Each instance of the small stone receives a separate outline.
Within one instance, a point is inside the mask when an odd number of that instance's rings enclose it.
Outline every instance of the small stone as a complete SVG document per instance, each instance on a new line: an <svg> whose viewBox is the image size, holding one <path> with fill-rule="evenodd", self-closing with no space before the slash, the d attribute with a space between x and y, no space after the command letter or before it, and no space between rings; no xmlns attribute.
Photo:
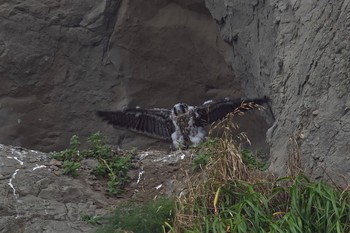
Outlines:
<svg viewBox="0 0 350 233"><path fill-rule="evenodd" d="M53 173L57 176L61 176L62 174L62 172L60 171L53 171Z"/></svg>
<svg viewBox="0 0 350 233"><path fill-rule="evenodd" d="M55 159L51 159L49 163L49 165L61 167L59 166L62 166L62 161L59 161Z"/></svg>
<svg viewBox="0 0 350 233"><path fill-rule="evenodd" d="M50 165L50 169L54 171L58 171L60 169L56 166L52 165L51 167Z"/></svg>
<svg viewBox="0 0 350 233"><path fill-rule="evenodd" d="M312 115L317 116L319 114L319 110L314 110L312 113Z"/></svg>
<svg viewBox="0 0 350 233"><path fill-rule="evenodd" d="M38 159L36 158L30 158L29 161L30 163L34 163L38 161Z"/></svg>

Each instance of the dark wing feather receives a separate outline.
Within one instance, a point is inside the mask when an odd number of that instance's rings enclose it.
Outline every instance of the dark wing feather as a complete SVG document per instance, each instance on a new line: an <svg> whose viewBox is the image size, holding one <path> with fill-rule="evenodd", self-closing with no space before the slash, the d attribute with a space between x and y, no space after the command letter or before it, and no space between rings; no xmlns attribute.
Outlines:
<svg viewBox="0 0 350 233"><path fill-rule="evenodd" d="M222 120L226 115L232 112L236 109L242 106L242 103L251 103L261 105L267 102L269 98L265 97L263 98L247 99L245 100L240 98L236 99L225 99L217 101L212 101L204 104L196 108L198 115L195 121L197 126L202 125L210 124L218 120ZM245 111L249 109L252 109L256 107L256 105L244 105L244 107L240 108L241 111Z"/></svg>
<svg viewBox="0 0 350 233"><path fill-rule="evenodd" d="M132 131L144 134L150 136L162 139L171 140L171 134L175 131L174 126L170 117L171 111L166 109L149 109L133 108L129 108L124 110L118 111L97 111L97 115L110 124L119 127L126 128Z"/></svg>

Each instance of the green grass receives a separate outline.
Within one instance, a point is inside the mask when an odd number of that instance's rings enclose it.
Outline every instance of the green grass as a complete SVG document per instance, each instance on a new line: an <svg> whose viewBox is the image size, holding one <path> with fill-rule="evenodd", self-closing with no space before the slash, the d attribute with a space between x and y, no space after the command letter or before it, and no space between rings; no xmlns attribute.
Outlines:
<svg viewBox="0 0 350 233"><path fill-rule="evenodd" d="M312 182L303 174L277 179L273 178L270 173L261 171L266 165L258 162L253 154L246 150L238 150L234 142L229 139L221 139L209 145L213 148L202 148L198 151L210 152L204 166L201 165L199 174L193 177L188 185L189 189L186 196L179 198L176 204L176 212L174 221L169 232L202 233L200 232L213 233L235 232L239 233L250 232L313 233L350 232L350 196L348 190L342 190L322 182Z"/></svg>
<svg viewBox="0 0 350 233"><path fill-rule="evenodd" d="M202 145L197 149L198 157L192 162L196 172L188 181L186 195L177 198L175 216L170 228L167 232L178 233L225 233L229 232L240 233L262 233L266 232L273 233L337 233L350 232L350 191L331 186L323 182L313 182L300 172L287 177L277 179L266 170L267 164L260 162L253 153L247 150L240 150L238 144L227 130L222 138ZM296 161L301 161L297 159L289 161L289 165L300 168ZM236 127L222 124L227 129Z"/></svg>
<svg viewBox="0 0 350 233"><path fill-rule="evenodd" d="M163 232L165 222L171 222L173 215L174 204L173 200L167 199L160 199L148 202L143 204L130 202L121 205L116 209L114 215L104 220L107 221L102 228L98 229L96 233L120 233L124 232L145 233L159 233Z"/></svg>
<svg viewBox="0 0 350 233"><path fill-rule="evenodd" d="M209 162L214 153L213 149L215 148L215 144L218 143L218 139L214 139L210 138L194 148L196 156L195 157L192 161L192 165L191 167L192 171L196 172L199 171L205 167Z"/></svg>
<svg viewBox="0 0 350 233"><path fill-rule="evenodd" d="M251 169L255 169L263 171L267 170L269 166L270 165L266 162L259 161L258 156L259 155L256 155L251 151L247 149L242 149L241 151L241 155L243 163L249 168Z"/></svg>
<svg viewBox="0 0 350 233"><path fill-rule="evenodd" d="M175 205L171 200L163 199L143 204L129 203L118 206L113 216L103 220L84 215L84 221L98 224L105 223L96 233L119 233L124 232L145 233L149 232L176 233L256 233L341 233L350 232L350 191L331 186L323 182L313 182L301 173L278 179L266 170L267 164L260 162L253 153L247 150L241 150L229 132L224 132L224 137L220 139L209 139L194 150L197 154L192 163L193 174L187 181L187 188L182 196L176 198ZM92 148L87 153L81 153L76 149L79 144L77 139L72 137L71 148L59 153L60 158L73 162L66 165L67 169L72 175L75 170L79 170L76 164L88 155L100 161L100 166L95 169L95 174L103 176L112 175L111 171L118 170L123 174L128 168L128 159L109 160L109 150L97 137L91 139ZM300 168L296 161L301 161L297 158L289 162L293 167ZM233 128L237 126L232 125L225 128ZM117 181L110 179L112 183Z"/></svg>
<svg viewBox="0 0 350 233"><path fill-rule="evenodd" d="M85 214L81 214L80 216L82 221L83 221L89 224L94 225L101 225L101 221L102 217L96 216Z"/></svg>
<svg viewBox="0 0 350 233"><path fill-rule="evenodd" d="M115 153L104 141L104 137L99 133L94 133L88 139L88 148L84 150L79 150L80 142L78 136L74 135L70 141L70 146L68 149L58 152L53 152L49 153L50 157L63 162L63 168L64 174L71 175L75 177L79 175L79 170L81 167L81 160L90 158L95 159L99 162L98 165L93 172L97 177L108 177L107 188L110 194L116 195L122 193L125 185L128 181L127 171L132 168L131 157L135 152L134 150Z"/></svg>
<svg viewBox="0 0 350 233"><path fill-rule="evenodd" d="M196 197L192 212L194 218L191 224L186 226L173 226L178 230L175 232L273 232L290 233L297 232L303 233L328 232L350 232L350 217L349 192L340 192L327 184L310 182L305 176L300 175L296 177L287 177L274 182L258 183L252 184L244 181L228 182L221 187L218 197L218 201L215 206L211 203L206 202L202 197Z"/></svg>

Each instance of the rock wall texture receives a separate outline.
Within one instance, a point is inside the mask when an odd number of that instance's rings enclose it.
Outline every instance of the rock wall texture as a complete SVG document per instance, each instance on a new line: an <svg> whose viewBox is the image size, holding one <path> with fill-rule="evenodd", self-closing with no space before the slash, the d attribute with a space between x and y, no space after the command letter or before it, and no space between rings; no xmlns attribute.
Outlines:
<svg viewBox="0 0 350 233"><path fill-rule="evenodd" d="M99 130L111 138L111 143L125 146L159 146L159 142L107 126L93 115L95 110L120 108L126 105L140 105L146 107L170 107L181 100L196 105L207 99L228 96L244 96L253 97L267 95L272 99L272 116L267 113L264 120L258 117L246 122L260 142L264 141L267 125L274 124L267 132L272 164L270 169L281 175L288 171L287 161L298 156L303 168L314 178L333 178L338 183L345 183L339 177L350 177L349 140L350 136L349 59L350 47L348 41L350 37L349 22L350 4L348 0L333 1L321 0L204 0L152 0L148 1L116 0L94 1L90 0L62 1L49 0L31 1L12 0L0 2L0 74L2 82L0 89L0 143L20 145L45 151L58 150L66 147L71 136L77 134L83 137Z"/></svg>
<svg viewBox="0 0 350 233"><path fill-rule="evenodd" d="M92 232L96 227L81 221L81 216L84 215L92 216L105 214L107 207L114 203L109 200L102 194L91 189L91 187L85 183L67 176L56 176L45 153L1 145L0 146L0 232L4 233L43 232L68 232L72 233L87 232Z"/></svg>
<svg viewBox="0 0 350 233"><path fill-rule="evenodd" d="M43 151L59 150L67 147L70 137L75 134L84 137L99 130L103 132L111 139L111 143L125 146L123 147L158 145L156 141L120 130L116 130L102 122L93 115L95 110L105 110L121 108L127 105L139 105L145 107L171 107L182 100L191 104L199 104L208 99L229 96L241 96L240 86L228 62L231 56L229 47L219 36L218 27L201 0L181 1L162 0L134 1L105 0L101 1L83 0L71 1L65 0L25 1L15 0L0 3L0 74L2 82L0 89L0 143L18 145Z"/></svg>
<svg viewBox="0 0 350 233"><path fill-rule="evenodd" d="M291 157L295 163L297 159L307 173L316 179L320 178L331 179L337 184L346 185L350 177L350 107L350 46L349 42L350 34L350 2L346 0L342 1L313 0L303 1L299 0L271 1L260 0L240 1L234 1L206 0L206 5L214 18L220 26L220 33L224 40L230 45L233 52L232 66L234 74L241 77L243 91L249 94L253 92L268 93L272 100L272 106L275 122L267 134L270 145L271 159L271 169L281 175L286 174L289 168L287 162Z"/></svg>
<svg viewBox="0 0 350 233"><path fill-rule="evenodd" d="M128 172L129 181L124 193L116 197L107 194L107 180L98 178L91 173L98 163L96 160L89 159L82 161L82 165L78 172L78 177L74 178L63 175L62 162L56 160L52 160L44 153L19 147L5 146L0 143L0 233L35 233L39 232L52 233L68 233L95 232L99 226L82 221L83 216L96 217L101 217L111 213L120 202L127 200L146 202L161 196L167 197L180 194L186 186L184 183L186 176L190 171L191 163L191 155L184 152L176 152L169 154L158 151L141 151L133 157L134 168ZM101 218L100 223L105 222Z"/></svg>

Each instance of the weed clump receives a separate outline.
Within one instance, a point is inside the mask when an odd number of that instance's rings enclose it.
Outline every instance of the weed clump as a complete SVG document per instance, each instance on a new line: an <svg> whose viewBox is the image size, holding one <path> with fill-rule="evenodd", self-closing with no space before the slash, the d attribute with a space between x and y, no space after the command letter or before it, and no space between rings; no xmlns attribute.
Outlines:
<svg viewBox="0 0 350 233"><path fill-rule="evenodd" d="M49 153L50 157L63 162L63 168L64 174L71 175L75 177L78 176L78 172L81 166L81 160L90 158L98 160L98 166L93 171L94 174L99 177L108 177L108 190L110 194L116 195L122 193L124 187L128 180L127 171L132 168L131 158L135 151L117 152L119 153L114 152L111 147L104 142L104 137L99 133L94 133L88 139L88 149L84 150L79 150L80 142L78 136L74 135L70 141L70 148L59 152L53 152Z"/></svg>
<svg viewBox="0 0 350 233"><path fill-rule="evenodd" d="M122 233L126 232L143 233L158 233L164 232L168 230L168 228L164 226L164 222L171 222L173 217L174 205L173 200L167 199L156 199L143 204L133 202L125 203L118 207L114 213L114 215L107 219L107 223L101 228L96 233Z"/></svg>
<svg viewBox="0 0 350 233"><path fill-rule="evenodd" d="M192 168L197 172L187 179L187 187L186 195L179 196L176 202L175 216L168 232L179 233L184 232L189 233L214 232L218 233L235 232L278 232L282 233L295 232L311 233L316 232L350 232L350 197L349 190L343 190L336 187L332 187L322 182L312 182L297 169L293 169L298 172L278 180L270 173L266 171L267 165L256 160L253 154L249 151L240 149L236 140L230 136L230 129L236 126L229 120L221 123L225 130L222 138L209 140L197 149L199 155L193 162ZM294 159L292 163L296 168L298 159Z"/></svg>

